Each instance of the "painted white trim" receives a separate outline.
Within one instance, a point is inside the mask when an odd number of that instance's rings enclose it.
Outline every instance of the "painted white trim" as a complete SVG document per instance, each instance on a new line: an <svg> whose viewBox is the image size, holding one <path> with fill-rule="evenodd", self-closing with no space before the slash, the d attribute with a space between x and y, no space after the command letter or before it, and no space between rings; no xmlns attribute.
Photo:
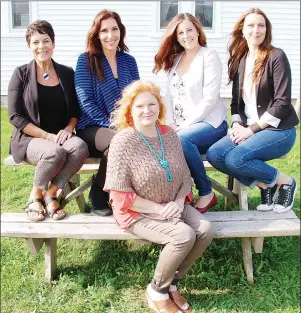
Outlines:
<svg viewBox="0 0 301 313"><path fill-rule="evenodd" d="M204 31L207 38L222 38L221 26L221 22L222 16L221 17L222 7L222 1L213 1L213 29L208 29L204 28ZM165 29L160 29L160 1L153 1L152 5L153 9L152 11L153 23L152 33L150 35L151 38L162 38L165 32ZM178 7L178 13L184 13L188 12L195 16L195 1L178 1L179 6Z"/></svg>
<svg viewBox="0 0 301 313"><path fill-rule="evenodd" d="M1 37L20 38L24 37L26 28L17 29L13 29L12 24L12 5L11 1L4 1L6 2L1 2ZM29 3L29 19L30 23L35 22L33 21L37 20L38 14L38 2L36 1L28 1Z"/></svg>

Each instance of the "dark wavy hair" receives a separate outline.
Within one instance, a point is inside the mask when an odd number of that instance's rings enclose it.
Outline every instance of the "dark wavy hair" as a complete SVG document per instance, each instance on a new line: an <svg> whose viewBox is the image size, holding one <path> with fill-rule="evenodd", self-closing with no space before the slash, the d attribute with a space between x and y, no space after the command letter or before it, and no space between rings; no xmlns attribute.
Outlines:
<svg viewBox="0 0 301 313"><path fill-rule="evenodd" d="M184 50L177 40L176 30L178 26L182 21L186 19L193 23L196 29L199 34L198 39L199 44L203 47L206 47L207 43L206 42L206 37L201 24L199 20L191 14L187 13L182 13L177 15L171 20L167 26L165 34L158 52L154 58L155 64L153 71L155 73L159 72L163 67L163 70L167 72L172 66L174 62L175 55Z"/></svg>
<svg viewBox="0 0 301 313"><path fill-rule="evenodd" d="M264 40L258 47L259 52L257 57L255 63L252 75L252 80L254 84L258 84L263 72L266 63L271 52L275 48L271 45L272 39L272 26L269 20L262 10L256 8L251 8L242 14L239 19L235 25L232 33L232 37L230 40L230 44L228 48L229 54L228 67L229 83L233 80L237 72L241 58L249 51L248 45L246 40L243 36L242 30L244 25L245 19L248 15L253 13L262 15L265 20L266 26L266 32Z"/></svg>
<svg viewBox="0 0 301 313"><path fill-rule="evenodd" d="M51 24L48 21L44 20L37 20L28 26L26 32L25 37L28 45L30 44L31 36L35 33L43 34L47 34L50 38L53 43L54 43L55 39L55 36L54 31Z"/></svg>
<svg viewBox="0 0 301 313"><path fill-rule="evenodd" d="M88 33L87 38L86 51L88 54L88 60L89 68L91 73L95 74L96 78L100 80L104 79L103 51L98 35L100 30L102 21L111 18L115 19L120 30L120 40L118 45L117 50L123 52L128 52L129 50L127 46L125 45L124 40L126 33L126 27L122 24L120 16L115 12L104 9L97 14L94 19L91 27Z"/></svg>

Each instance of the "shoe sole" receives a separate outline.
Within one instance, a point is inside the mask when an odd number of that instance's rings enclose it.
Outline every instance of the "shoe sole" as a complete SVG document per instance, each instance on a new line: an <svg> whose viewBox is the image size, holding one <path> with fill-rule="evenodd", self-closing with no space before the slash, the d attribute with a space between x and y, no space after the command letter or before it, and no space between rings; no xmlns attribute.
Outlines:
<svg viewBox="0 0 301 313"><path fill-rule="evenodd" d="M256 210L266 212L266 211L270 211L273 210L273 205L270 205L270 207L269 205L267 209L262 209L257 207Z"/></svg>
<svg viewBox="0 0 301 313"><path fill-rule="evenodd" d="M278 214L284 213L287 212L293 208L294 202L295 197L297 192L297 183L295 183L296 185L295 190L293 195L293 199L291 205L283 209L279 209L279 212L278 209L273 208L273 211Z"/></svg>
<svg viewBox="0 0 301 313"><path fill-rule="evenodd" d="M91 212L96 215L104 217L109 216L113 215L112 214L112 210L110 209L106 209L96 210L92 209Z"/></svg>

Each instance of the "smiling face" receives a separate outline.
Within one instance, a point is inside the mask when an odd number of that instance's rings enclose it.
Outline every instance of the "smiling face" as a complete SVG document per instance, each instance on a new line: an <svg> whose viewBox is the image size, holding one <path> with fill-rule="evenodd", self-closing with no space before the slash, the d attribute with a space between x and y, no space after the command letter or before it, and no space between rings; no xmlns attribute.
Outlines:
<svg viewBox="0 0 301 313"><path fill-rule="evenodd" d="M243 27L242 32L247 42L248 46L258 47L264 41L266 33L266 23L264 17L260 14L254 13L250 13L252 14L248 14L245 18Z"/></svg>
<svg viewBox="0 0 301 313"><path fill-rule="evenodd" d="M133 119L134 125L138 130L148 127L154 126L158 119L159 115L159 104L156 98L152 93L147 91L148 92L143 92L137 95L134 100L132 104L131 113Z"/></svg>
<svg viewBox="0 0 301 313"><path fill-rule="evenodd" d="M98 34L103 50L109 50L107 51L117 50L118 45L120 40L120 30L118 26L117 21L113 18L109 18L102 21L101 24L100 30Z"/></svg>
<svg viewBox="0 0 301 313"><path fill-rule="evenodd" d="M36 61L37 62L41 63L42 62L46 62L50 60L53 54L53 52L55 45L52 41L48 34L41 34L36 32L31 36L30 41L28 46L31 51L33 56Z"/></svg>
<svg viewBox="0 0 301 313"><path fill-rule="evenodd" d="M189 20L188 19L184 19L181 23L179 23L176 29L177 39L180 45L186 50L190 50L201 47L200 46L198 40L199 35L197 30L193 23Z"/></svg>

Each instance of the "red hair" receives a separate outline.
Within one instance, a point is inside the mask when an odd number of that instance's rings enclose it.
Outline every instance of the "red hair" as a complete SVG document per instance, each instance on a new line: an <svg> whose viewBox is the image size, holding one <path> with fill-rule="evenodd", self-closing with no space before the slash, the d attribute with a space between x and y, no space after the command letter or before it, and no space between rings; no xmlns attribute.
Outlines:
<svg viewBox="0 0 301 313"><path fill-rule="evenodd" d="M94 74L98 79L103 80L104 78L103 55L103 50L98 36L101 26L102 21L111 18L115 19L120 30L120 40L118 45L117 50L123 52L128 52L129 50L127 46L125 45L124 40L126 34L126 30L124 25L122 24L120 16L115 12L104 9L97 14L93 20L92 25L88 33L87 38L86 51L88 54L88 60L90 72Z"/></svg>
<svg viewBox="0 0 301 313"><path fill-rule="evenodd" d="M166 72L171 68L174 62L175 55L184 50L184 48L178 43L176 31L177 27L182 21L186 19L193 23L196 29L199 34L198 39L199 44L203 47L205 47L207 43L206 42L206 37L203 30L200 22L197 18L192 15L188 13L182 13L177 15L171 20L167 26L166 32L163 39L159 50L154 59L155 63L155 66L153 70L153 74L159 72L162 68Z"/></svg>
<svg viewBox="0 0 301 313"><path fill-rule="evenodd" d="M275 48L271 45L272 39L272 26L269 20L262 10L256 8L252 8L243 13L235 25L232 34L232 36L228 50L230 55L228 62L228 67L229 83L233 80L237 72L241 58L249 51L248 45L246 40L243 36L242 30L243 28L246 16L253 13L262 15L264 17L266 25L266 33L264 41L260 44L258 48L259 52L255 61L252 77L253 84L258 84L262 74L265 65L271 52Z"/></svg>

